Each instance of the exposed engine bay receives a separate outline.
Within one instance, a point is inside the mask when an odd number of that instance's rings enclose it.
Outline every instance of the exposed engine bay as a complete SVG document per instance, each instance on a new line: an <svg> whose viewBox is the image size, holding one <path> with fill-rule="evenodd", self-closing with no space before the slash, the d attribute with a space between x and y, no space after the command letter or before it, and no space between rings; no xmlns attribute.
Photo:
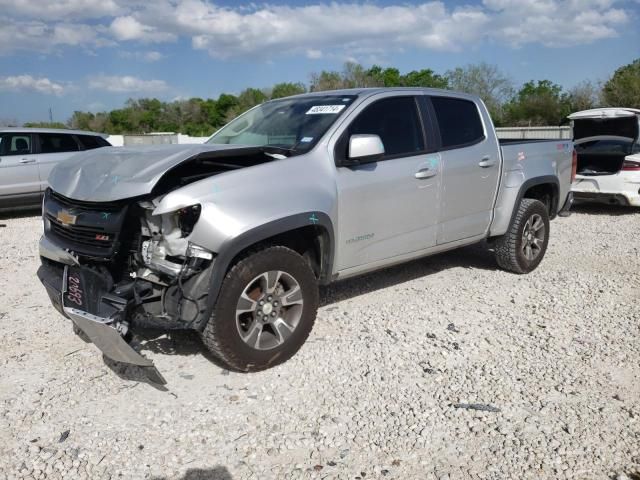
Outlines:
<svg viewBox="0 0 640 480"><path fill-rule="evenodd" d="M189 184L220 173L274 160L280 155L263 149L241 150L224 152L224 159L220 159L220 152L199 155L170 169L154 187L152 193L135 198L106 202L90 202L71 199L49 189L45 194L43 206L44 237L64 249L74 260L74 265L64 266L43 255L43 266L56 270L64 268L65 282L61 303L52 299L61 313L66 314L65 307L74 308L98 317L112 319L114 326L125 338L132 327L158 327L164 329L200 328L206 322L207 298L215 253L189 241L189 237L201 214L201 205L195 204L171 212L153 215L165 195Z"/></svg>

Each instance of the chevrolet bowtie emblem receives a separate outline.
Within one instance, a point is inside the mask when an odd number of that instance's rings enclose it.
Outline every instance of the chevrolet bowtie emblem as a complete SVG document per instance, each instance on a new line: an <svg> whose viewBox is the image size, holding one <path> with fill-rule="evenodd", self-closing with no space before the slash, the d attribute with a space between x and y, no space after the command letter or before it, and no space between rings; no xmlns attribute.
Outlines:
<svg viewBox="0 0 640 480"><path fill-rule="evenodd" d="M64 210L60 210L57 214L57 220L61 223L66 226L70 225L74 225L76 223L77 217L76 215L72 215L68 212Z"/></svg>

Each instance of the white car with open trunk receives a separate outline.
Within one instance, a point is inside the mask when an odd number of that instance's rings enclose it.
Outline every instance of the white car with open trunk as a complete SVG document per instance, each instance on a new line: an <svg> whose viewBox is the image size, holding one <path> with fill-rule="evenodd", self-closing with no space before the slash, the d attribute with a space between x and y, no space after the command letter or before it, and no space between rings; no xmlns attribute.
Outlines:
<svg viewBox="0 0 640 480"><path fill-rule="evenodd" d="M574 144L577 154L577 174L571 189L576 201L584 200L617 205L640 206L640 109L624 108L600 108L574 113L568 117L572 122L574 137Z"/></svg>

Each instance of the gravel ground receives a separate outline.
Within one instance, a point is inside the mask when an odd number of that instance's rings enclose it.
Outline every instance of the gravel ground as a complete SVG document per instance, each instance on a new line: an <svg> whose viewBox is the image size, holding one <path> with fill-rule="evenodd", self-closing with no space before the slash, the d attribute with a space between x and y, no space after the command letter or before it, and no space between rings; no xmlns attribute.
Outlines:
<svg viewBox="0 0 640 480"><path fill-rule="evenodd" d="M518 276L497 270L491 255L483 245L451 252L334 285L322 293L323 302L314 331L301 351L285 365L257 374L229 373L207 358L197 338L188 334L148 335L144 350L169 382L165 389L149 382L137 371L105 362L99 351L72 334L70 324L54 311L35 276L40 225L38 217L0 218L0 314L4 343L0 352L0 478L86 478L215 479L322 478L449 479L564 478L579 479L634 478L640 471L640 273L640 212L600 207L582 207L569 218L552 221L552 236L546 259L532 275Z"/></svg>

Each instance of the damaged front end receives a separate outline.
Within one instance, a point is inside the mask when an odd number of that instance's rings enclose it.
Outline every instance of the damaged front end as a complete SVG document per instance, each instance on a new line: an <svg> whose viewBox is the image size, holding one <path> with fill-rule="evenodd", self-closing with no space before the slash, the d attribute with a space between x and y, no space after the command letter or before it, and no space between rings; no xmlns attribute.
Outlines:
<svg viewBox="0 0 640 480"><path fill-rule="evenodd" d="M189 236L200 216L201 206L197 204L168 213L153 215L161 197L122 201L95 203L70 199L48 190L43 205L44 234L40 243L41 266L38 275L57 310L67 317L108 357L113 360L151 368L153 363L139 354L131 345L136 329L147 327L161 328L165 330L199 328L206 323L207 297L215 254L189 241Z"/></svg>

